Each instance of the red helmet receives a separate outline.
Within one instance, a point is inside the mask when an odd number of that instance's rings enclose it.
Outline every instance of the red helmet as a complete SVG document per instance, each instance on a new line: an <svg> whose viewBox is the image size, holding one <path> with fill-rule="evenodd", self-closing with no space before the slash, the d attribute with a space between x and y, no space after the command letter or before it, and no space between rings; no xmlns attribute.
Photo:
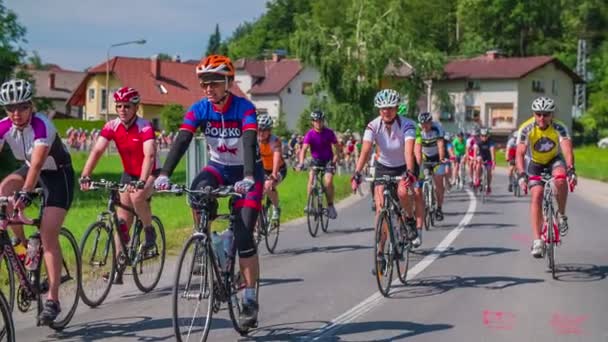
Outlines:
<svg viewBox="0 0 608 342"><path fill-rule="evenodd" d="M138 92L133 88L127 87L123 87L119 89L114 93L114 98L115 102L129 102L134 104L138 104L140 101L140 96Z"/></svg>

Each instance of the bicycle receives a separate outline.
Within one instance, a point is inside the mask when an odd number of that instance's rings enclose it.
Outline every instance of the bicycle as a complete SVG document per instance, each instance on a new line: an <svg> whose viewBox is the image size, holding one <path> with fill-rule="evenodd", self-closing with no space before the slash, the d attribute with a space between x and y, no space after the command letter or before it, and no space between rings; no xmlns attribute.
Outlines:
<svg viewBox="0 0 608 342"><path fill-rule="evenodd" d="M41 198L38 218L34 219L27 218L21 210L10 216L7 212L12 197L0 196L0 260L5 260L7 276L3 286L8 287L8 306L12 312L16 300L18 309L23 313L28 312L33 301L37 301L37 326L42 325L38 317L43 309L43 295L48 292L50 286L45 263L42 259L44 247L41 243L34 258L40 261L34 271L26 269L24 263L18 256L11 242L7 229L9 225L23 224L36 227L39 231L43 210L43 190L39 188L32 193ZM57 331L63 330L71 320L77 308L79 296L81 272L80 263L80 255L75 238L67 228L62 227L59 232L59 241L62 251L62 261L59 292L59 300L62 305L63 309L54 322L50 323L49 327ZM15 274L19 281L19 287L15 292ZM29 239L40 239L38 231Z"/></svg>
<svg viewBox="0 0 608 342"><path fill-rule="evenodd" d="M490 172L491 162L491 161L486 162L482 161L481 160L482 166L481 164L482 169L481 176L482 176L481 180L480 185L481 186L477 187L478 193L481 197L482 201L482 203L485 203L488 196L488 191L489 187L488 180L488 173Z"/></svg>
<svg viewBox="0 0 608 342"><path fill-rule="evenodd" d="M0 311L1 319L0 324L2 324L0 327L0 341L13 342L15 341L15 333L14 322L12 318L11 308L3 292L0 290Z"/></svg>
<svg viewBox="0 0 608 342"><path fill-rule="evenodd" d="M169 192L180 194L186 193L190 196L191 202L196 203L196 214L199 220L192 235L186 241L180 253L174 280L172 299L172 322L177 341L205 341L210 330L213 314L219 312L222 303L227 303L231 320L234 328L240 335L246 336L250 328L241 325L239 321L239 315L241 311L241 300L244 294L244 279L238 267L236 248L232 231L233 223L236 217L232 203L235 197L242 197L241 193L235 193L233 186L223 186L213 189L209 187L202 190L189 190L185 185L174 185L171 189L163 192ZM216 198L231 197L229 206L231 210L230 214L218 215L218 219L228 219L230 223L228 230L232 236L225 241L225 251L217 250L213 247L211 235L211 219L210 214ZM180 300L194 301L195 307L186 313L180 313ZM199 309L203 300L208 301L203 317L198 317ZM192 334L200 332L200 337L190 339ZM259 279L256 284L257 294L259 300ZM186 331L181 330L185 324Z"/></svg>
<svg viewBox="0 0 608 342"><path fill-rule="evenodd" d="M317 237L319 227L326 233L328 229L329 219L327 215L327 206L324 204L326 191L323 178L326 168L322 166L312 166L311 168L314 173L312 186L310 194L308 195L306 215L307 213L307 223L309 232L312 237Z"/></svg>
<svg viewBox="0 0 608 342"><path fill-rule="evenodd" d="M438 207L438 203L436 193L436 189L434 181L434 169L440 165L440 163L434 162L422 162L423 172L422 188L424 203L424 219L423 221L425 230L429 230L431 226L435 226L435 219L436 211Z"/></svg>
<svg viewBox="0 0 608 342"><path fill-rule="evenodd" d="M280 230L280 220L268 219L271 217L272 203L269 197L266 194L265 198L266 198L258 217L258 221L256 227L256 233L257 233L255 237L256 243L259 247L263 235L266 246L269 253L273 254L276 248L278 241Z"/></svg>
<svg viewBox="0 0 608 342"><path fill-rule="evenodd" d="M521 197L521 189L518 183L518 181L516 176L514 173L509 176L509 183L510 183L515 197Z"/></svg>
<svg viewBox="0 0 608 342"><path fill-rule="evenodd" d="M457 174L457 180L456 184L458 190L462 190L464 187L466 180L466 165L464 156L462 156L459 163L459 166Z"/></svg>
<svg viewBox="0 0 608 342"><path fill-rule="evenodd" d="M87 277L87 284L82 283L80 295L84 303L91 307L96 307L102 304L108 295L115 280L117 270L120 275L127 267L131 267L134 281L138 289L144 293L152 291L158 283L162 274L165 258L165 232L161 221L157 216L152 216L153 227L157 233L157 242L155 248L145 251L143 249L144 233L143 224L134 209L125 205L120 202L119 192L124 192L129 184L122 184L101 179L101 181L91 181L90 190L110 190L106 210L99 214L97 220L88 227L81 240L80 247L83 274ZM120 226L117 214L116 206L134 215L134 224L133 237L130 242L123 240L118 230ZM116 256L116 248L120 242L121 252ZM116 232L120 238L114 238Z"/></svg>

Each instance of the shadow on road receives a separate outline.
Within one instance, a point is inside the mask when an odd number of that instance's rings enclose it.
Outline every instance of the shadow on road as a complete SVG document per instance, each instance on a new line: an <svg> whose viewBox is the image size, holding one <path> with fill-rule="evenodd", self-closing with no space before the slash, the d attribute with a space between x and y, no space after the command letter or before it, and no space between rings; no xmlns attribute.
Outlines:
<svg viewBox="0 0 608 342"><path fill-rule="evenodd" d="M304 280L301 278L266 278L262 277L260 280L260 287L263 287L276 285L290 283L298 282L302 282Z"/></svg>
<svg viewBox="0 0 608 342"><path fill-rule="evenodd" d="M239 341L288 341L309 340L308 336L309 336L321 326L329 324L329 322L323 321L304 321L300 322L277 324L266 326L262 326L254 330L250 331L246 338L239 339Z"/></svg>
<svg viewBox="0 0 608 342"><path fill-rule="evenodd" d="M475 216L484 215L497 215L502 214L502 212L494 211L476 211L474 212ZM454 212L444 211L444 216L457 216L464 215L467 213L465 212Z"/></svg>
<svg viewBox="0 0 608 342"><path fill-rule="evenodd" d="M337 326L325 335L321 335L320 341L346 341L351 340L350 335L358 340L375 341L380 341L385 342L401 340L406 338L436 331L444 330L453 328L453 325L447 324L426 324L403 321L372 321L370 322L356 322L337 325ZM355 334L365 334L359 339Z"/></svg>
<svg viewBox="0 0 608 342"><path fill-rule="evenodd" d="M330 228L327 234L330 235L343 235L354 234L364 232L374 231L374 227L359 227L348 229L338 229L334 230Z"/></svg>
<svg viewBox="0 0 608 342"><path fill-rule="evenodd" d="M557 280L567 282L590 282L604 280L608 275L608 265L601 266L590 264L558 264L557 267L556 274Z"/></svg>
<svg viewBox="0 0 608 342"><path fill-rule="evenodd" d="M517 227L513 224L493 223L473 223L465 225L465 229L496 229L512 227ZM429 230L453 230L456 226L455 222L450 224L437 224Z"/></svg>
<svg viewBox="0 0 608 342"><path fill-rule="evenodd" d="M446 275L448 276L438 276L428 277L412 280L402 288L395 291L391 296L393 298L414 298L432 296L442 294L451 290L461 288L476 288L490 290L502 290L514 286L544 282L544 279L522 278L503 276L462 277L458 276Z"/></svg>
<svg viewBox="0 0 608 342"><path fill-rule="evenodd" d="M314 247L305 248L287 249L275 254L276 255L282 255L295 256L303 254L314 253L338 253L349 252L364 249L371 249L371 246L361 245L338 245L334 246Z"/></svg>
<svg viewBox="0 0 608 342"><path fill-rule="evenodd" d="M485 257L507 253L520 251L519 249L515 249L499 247L474 247L458 248L450 247L441 253L439 257L442 258L453 256L464 256L481 257ZM424 256L436 253L433 249L421 249L417 250L411 253Z"/></svg>

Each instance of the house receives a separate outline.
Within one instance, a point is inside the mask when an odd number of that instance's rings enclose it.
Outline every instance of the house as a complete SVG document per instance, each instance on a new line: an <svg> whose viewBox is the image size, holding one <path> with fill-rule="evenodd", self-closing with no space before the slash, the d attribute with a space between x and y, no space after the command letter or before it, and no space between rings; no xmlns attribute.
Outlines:
<svg viewBox="0 0 608 342"><path fill-rule="evenodd" d="M156 57L148 58L115 57L108 61L110 95L123 86L129 86L139 91L141 99L138 115L152 121L156 128L160 128L160 111L166 104L180 104L186 109L202 98L202 91L195 71L196 63L185 63L176 58L170 61L157 59ZM109 103L106 94L106 61L89 70L68 101L69 104L84 106L84 112L83 119L88 120L107 120L117 117L113 96L110 96ZM246 95L234 84L230 91L240 96Z"/></svg>
<svg viewBox="0 0 608 342"><path fill-rule="evenodd" d="M474 58L451 61L445 65L443 78L432 81L431 88L432 97L431 104L431 111L443 124L449 130L468 129L474 125L489 126L496 135L507 135L531 116L531 102L539 96L549 96L557 102L556 117L571 127L575 84L583 82L581 78L555 57L549 56L517 57L502 57L498 51L489 51L485 54Z"/></svg>
<svg viewBox="0 0 608 342"><path fill-rule="evenodd" d="M282 114L289 129L295 129L300 115L310 102L307 94L311 93L313 84L319 80L320 74L314 69L304 65L297 59L289 59L278 53L273 53L272 59L266 60L238 59L235 63L236 74L235 79L237 85L255 105L259 114L266 113L277 120Z"/></svg>
<svg viewBox="0 0 608 342"><path fill-rule="evenodd" d="M51 108L46 111L50 117L61 117L82 118L82 107L76 105L73 106L67 103L68 98L84 78L87 73L62 69L56 65L46 70L42 70L30 69L26 71L32 76L35 83L35 100L47 101Z"/></svg>

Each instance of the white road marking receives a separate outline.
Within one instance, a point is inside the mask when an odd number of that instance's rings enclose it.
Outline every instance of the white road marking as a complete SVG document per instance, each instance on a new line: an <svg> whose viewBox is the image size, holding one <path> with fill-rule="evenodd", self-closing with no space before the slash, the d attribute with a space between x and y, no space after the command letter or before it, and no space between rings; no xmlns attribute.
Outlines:
<svg viewBox="0 0 608 342"><path fill-rule="evenodd" d="M472 191L467 189L470 201L467 211L465 215L457 226L434 248L433 252L428 255L408 271L407 281L414 278L438 258L453 242L469 223L473 217L477 205L477 201ZM337 317L330 322L314 331L307 338L314 337L313 341L321 339L344 324L351 322L382 303L386 299L378 292L372 295L341 315ZM396 278L391 285L395 285L400 281Z"/></svg>

